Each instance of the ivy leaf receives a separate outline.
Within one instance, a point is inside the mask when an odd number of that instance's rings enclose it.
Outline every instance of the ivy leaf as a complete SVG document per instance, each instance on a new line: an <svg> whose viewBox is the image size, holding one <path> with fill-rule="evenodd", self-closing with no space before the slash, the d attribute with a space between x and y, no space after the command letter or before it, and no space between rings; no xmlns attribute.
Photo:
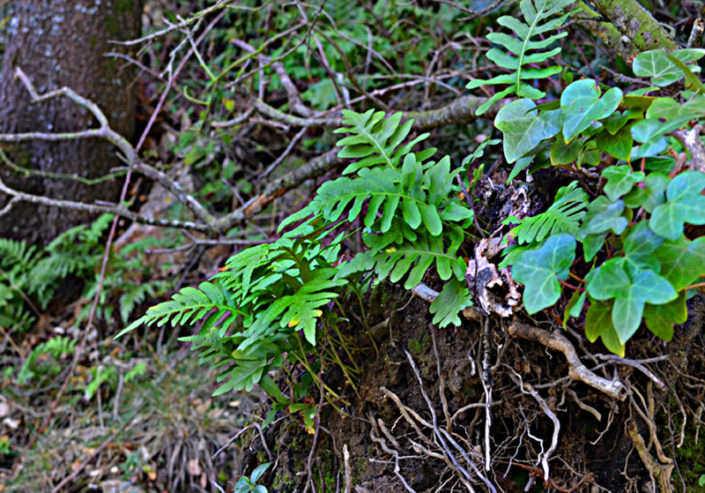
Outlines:
<svg viewBox="0 0 705 493"><path fill-rule="evenodd" d="M670 342L673 335L673 325L685 323L687 319L686 294L683 290L677 298L669 303L658 305L647 304L644 309L644 318L648 329L656 336L665 341Z"/></svg>
<svg viewBox="0 0 705 493"><path fill-rule="evenodd" d="M682 237L676 240L667 240L653 253L654 257L660 262L661 268L661 275L665 277L675 289L679 291L691 284L702 275L705 274L705 237L701 237L691 242Z"/></svg>
<svg viewBox="0 0 705 493"><path fill-rule="evenodd" d="M655 305L663 304L673 300L677 297L677 293L667 279L649 270L642 271L631 277L624 267L626 263L623 258L613 258L604 263L590 280L587 286L588 292L593 298L603 301L611 299L615 299L612 312L612 322L616 330L621 343L626 343L637 330L642 320L644 305L648 303Z"/></svg>
<svg viewBox="0 0 705 493"><path fill-rule="evenodd" d="M600 234L594 234L585 236L581 241L583 245L584 258L586 262L590 262L594 257L601 249L604 243L606 236L605 232Z"/></svg>
<svg viewBox="0 0 705 493"><path fill-rule="evenodd" d="M568 319L571 317L575 318L579 317L586 299L586 292L575 291L571 297L565 309L563 319L563 326L565 329Z"/></svg>
<svg viewBox="0 0 705 493"><path fill-rule="evenodd" d="M699 225L705 224L705 196L699 195L705 187L705 174L697 171L686 171L675 178L669 183L666 192L667 202L655 208L650 219L649 224L653 231L663 237L672 240L678 239L683 233L684 223Z"/></svg>
<svg viewBox="0 0 705 493"><path fill-rule="evenodd" d="M611 230L616 234L621 234L627 226L628 222L626 218L622 216L624 209L624 203L622 200L610 201L606 196L599 196L589 204L587 213L583 222L582 233L587 235L603 233Z"/></svg>
<svg viewBox="0 0 705 493"><path fill-rule="evenodd" d="M516 258L512 268L512 274L515 280L524 284L523 302L528 313L533 314L556 303L560 296L561 288L559 280L567 277L575 256L575 249L576 245L574 237L568 234L559 234L548 238L539 249L524 250Z"/></svg>
<svg viewBox="0 0 705 493"><path fill-rule="evenodd" d="M599 336L607 349L612 352L623 357L625 356L625 345L620 341L612 322L611 315L612 308L609 303L593 302L586 313L585 328L585 332L586 336L590 342L595 342Z"/></svg>
<svg viewBox="0 0 705 493"><path fill-rule="evenodd" d="M611 201L615 201L630 191L634 185L644 180L645 176L642 171L634 172L629 166L624 165L622 166L608 166L602 173L602 177L608 180L603 189Z"/></svg>
<svg viewBox="0 0 705 493"><path fill-rule="evenodd" d="M671 54L666 56L673 63L684 73L685 79L685 87L688 89L695 90L701 94L705 93L705 86L694 72L700 72L700 66L694 66L690 67Z"/></svg>
<svg viewBox="0 0 705 493"><path fill-rule="evenodd" d="M533 155L520 158L516 161L507 179L507 183L511 183L512 180L522 171L527 168L532 164L534 157Z"/></svg>
<svg viewBox="0 0 705 493"><path fill-rule="evenodd" d="M450 324L457 326L461 326L461 321L458 315L463 309L473 305L472 298L465 282L453 278L446 283L441 291L431 304L429 310L434 316L432 323L437 325L442 328Z"/></svg>
<svg viewBox="0 0 705 493"><path fill-rule="evenodd" d="M503 107L497 114L494 122L495 126L503 132L504 136L503 144L505 157L508 163L512 163L532 150L542 141L556 135L560 130L560 118L561 112L557 110L538 113L535 103L529 99L521 99L512 102Z"/></svg>
<svg viewBox="0 0 705 493"><path fill-rule="evenodd" d="M596 141L598 148L608 153L617 159L628 161L630 157L633 145L633 138L631 132L631 125L630 125L623 128L613 135L610 135L609 131L604 131L597 135Z"/></svg>
<svg viewBox="0 0 705 493"><path fill-rule="evenodd" d="M569 142L574 138L589 127L593 121L599 121L611 115L618 107L623 95L619 88L611 88L600 99L600 92L594 80L590 79L585 79L571 83L563 92L560 101L563 112L563 134L565 142Z"/></svg>
<svg viewBox="0 0 705 493"><path fill-rule="evenodd" d="M705 114L705 108L703 108L703 97L697 97L682 103L679 102L672 98L664 97L655 99L645 114L647 119L660 119L664 124L665 133L678 129L690 120Z"/></svg>
<svg viewBox="0 0 705 493"><path fill-rule="evenodd" d="M643 189L639 187L632 189L630 193L623 198L626 206L632 208L643 207L647 212L651 213L657 207L665 202L665 192L670 180L668 176L662 173L656 172L652 172L646 178Z"/></svg>
<svg viewBox="0 0 705 493"><path fill-rule="evenodd" d="M638 122L631 127L631 133L635 141L642 143L632 155L632 159L643 157L649 157L654 156L664 151L668 145L663 131L664 123L657 119L645 119Z"/></svg>
<svg viewBox="0 0 705 493"><path fill-rule="evenodd" d="M552 165L569 164L573 163L579 156L585 145L585 139L575 139L568 144L567 145L563 139L555 139L550 148L550 157Z"/></svg>
<svg viewBox="0 0 705 493"><path fill-rule="evenodd" d="M615 135L626 125L629 120L636 119L641 119L643 116L643 112L631 109L623 112L615 112L602 122L604 126L610 134ZM623 98L623 105L629 97L632 93L631 93Z"/></svg>
<svg viewBox="0 0 705 493"><path fill-rule="evenodd" d="M653 253L663 242L663 239L651 231L646 221L640 221L629 233L624 242L624 251L626 267L631 272L636 273L643 270L649 270L660 273L661 265Z"/></svg>
<svg viewBox="0 0 705 493"><path fill-rule="evenodd" d="M633 73L639 77L647 77L651 79L651 83L660 87L665 87L682 79L685 75L683 71L675 64L670 60L664 49L659 49L655 50L651 50L640 53L634 60L632 67ZM696 61L705 56L705 50L701 49L685 49L676 51L669 54L685 64ZM699 67L693 66L688 67L693 71L699 71Z"/></svg>

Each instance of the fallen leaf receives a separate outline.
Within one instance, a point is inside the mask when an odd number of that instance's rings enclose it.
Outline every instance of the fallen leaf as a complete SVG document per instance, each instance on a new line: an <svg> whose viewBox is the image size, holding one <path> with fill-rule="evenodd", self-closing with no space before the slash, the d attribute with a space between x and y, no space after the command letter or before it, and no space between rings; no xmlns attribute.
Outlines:
<svg viewBox="0 0 705 493"><path fill-rule="evenodd" d="M193 476L197 476L201 474L202 470L197 459L191 459L187 462L186 467L186 469L189 474Z"/></svg>

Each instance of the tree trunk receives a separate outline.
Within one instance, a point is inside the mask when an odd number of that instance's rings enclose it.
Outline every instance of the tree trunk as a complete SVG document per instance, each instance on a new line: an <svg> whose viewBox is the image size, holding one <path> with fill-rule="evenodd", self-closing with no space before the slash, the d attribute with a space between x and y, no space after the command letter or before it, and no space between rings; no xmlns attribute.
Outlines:
<svg viewBox="0 0 705 493"><path fill-rule="evenodd" d="M106 57L104 53L121 50L109 40L124 40L138 37L141 29L142 0L24 0L14 2L12 16L7 26L5 51L0 78L0 133L75 131L97 126L90 114L64 98L32 105L25 88L13 76L16 67L21 67L33 82L39 93L67 86L96 102L106 114L112 127L130 140L135 136L135 98L132 84L135 73L123 60ZM16 145L5 145L4 149L16 165L35 170L94 178L104 175L112 168L121 164L113 148L97 139L72 142L52 143L38 141ZM15 205L11 211L0 218L0 236L46 242L61 232L88 219L86 215L72 211L23 203ZM90 202L97 200L117 200L121 180L109 181L90 187L68 179L50 179L43 176L22 177L0 162L0 171L9 184L25 191L50 197ZM8 198L0 196L0 208Z"/></svg>

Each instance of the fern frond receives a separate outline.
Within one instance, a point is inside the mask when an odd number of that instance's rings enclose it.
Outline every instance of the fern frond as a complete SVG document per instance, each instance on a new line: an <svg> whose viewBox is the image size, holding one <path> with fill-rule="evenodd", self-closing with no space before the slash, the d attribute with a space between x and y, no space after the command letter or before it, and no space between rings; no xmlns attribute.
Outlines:
<svg viewBox="0 0 705 493"><path fill-rule="evenodd" d="M120 296L119 301L119 311L122 322L127 323L130 315L135 307L146 299L155 296L156 291L157 292L166 290L169 283L162 281L154 281L141 284L133 283L125 283L123 286L123 292Z"/></svg>
<svg viewBox="0 0 705 493"><path fill-rule="evenodd" d="M477 110L478 115L483 113L496 101L513 93L520 97L535 99L543 98L546 94L523 81L550 77L561 72L561 67L551 66L544 68L526 68L526 66L544 62L560 53L560 47L545 51L549 47L562 38L568 36L566 32L547 34L561 27L572 11L563 12L573 2L569 0L521 0L520 7L524 18L524 22L512 16L502 16L496 21L501 25L511 30L516 37L503 33L491 33L486 37L494 43L503 47L505 51L495 47L488 51L487 57L499 66L512 71L512 73L500 75L488 80L473 80L466 86L470 90L484 85L509 84L507 88L497 93ZM539 39L535 39L541 35L547 35Z"/></svg>
<svg viewBox="0 0 705 493"><path fill-rule="evenodd" d="M198 289L191 287L186 287L173 295L172 299L151 307L147 310L146 314L122 330L116 337L120 337L130 331L144 324L151 325L156 323L159 327L170 322L172 326L183 325L187 324L191 321L199 321L209 314L201 330L206 331L219 320L227 315L228 317L222 325L226 327L230 325L238 315L243 314L237 307L232 304L229 293L219 284L208 282L202 282Z"/></svg>
<svg viewBox="0 0 705 493"><path fill-rule="evenodd" d="M521 220L520 224L511 230L509 235L517 239L518 244L531 243L541 243L546 237L562 233L568 233L577 236L581 221L585 215L588 201L588 195L582 188L578 188L578 181L573 181L568 186L560 188L557 193L553 204L544 212L532 217L528 217Z"/></svg>
<svg viewBox="0 0 705 493"><path fill-rule="evenodd" d="M363 168L384 164L393 168L398 167L402 158L410 152L414 145L426 139L429 134L425 133L402 145L402 143L410 133L413 120L408 120L401 124L402 113L398 112L385 119L385 113L381 111L376 112L371 109L364 113L358 113L348 110L343 110L343 127L336 129L334 133L348 133L352 134L336 142L342 149L337 155L342 158L359 159L354 163L348 165L342 174L349 174ZM423 151L425 157L432 155L435 149Z"/></svg>
<svg viewBox="0 0 705 493"><path fill-rule="evenodd" d="M347 211L347 221L353 221L362 213L363 207L367 203L367 211L363 219L364 225L374 231L385 233L404 224L414 230L427 231L435 237L443 232L443 222L461 222L472 219L472 210L455 199L447 200L453 193L453 179L455 172L450 171L450 159L446 157L437 162L422 163L414 152L405 156L403 166L399 169L383 167L361 169L356 178L343 177L324 183L313 200L308 206L284 220L280 226L280 230L288 225L311 215L322 218L329 223L334 223Z"/></svg>
<svg viewBox="0 0 705 493"><path fill-rule="evenodd" d="M451 278L444 286L442 290L431 304L429 308L430 313L435 315L432 322L442 328L450 324L457 326L461 326L461 321L458 315L461 311L468 307L473 305L472 298L465 280L459 280L455 278Z"/></svg>
<svg viewBox="0 0 705 493"><path fill-rule="evenodd" d="M34 245L29 246L23 241L16 241L3 238L0 238L0 265L3 269L10 268L14 268L25 271L31 269L38 260L40 256L36 255L37 249Z"/></svg>
<svg viewBox="0 0 705 493"><path fill-rule="evenodd" d="M76 254L70 251L64 251L52 252L49 256L43 258L37 262L28 274L30 279L27 287L27 291L38 299L42 306L46 306L52 297L57 284L60 280L65 278L70 274L79 274L89 268L94 267L91 259Z"/></svg>
<svg viewBox="0 0 705 493"><path fill-rule="evenodd" d="M459 280L464 280L466 266L464 260L458 256L457 251L462 243L464 236L462 228L454 226L447 230L444 236L449 245L445 247L443 237L420 234L414 238L406 232L396 230L382 235L367 235L364 242L370 247L370 251L362 254L364 260L360 260L361 264L374 263L374 272L382 279L389 277L391 282L397 282L406 276L405 289L411 289L421 282L428 269L434 265L440 278L446 281L453 277Z"/></svg>

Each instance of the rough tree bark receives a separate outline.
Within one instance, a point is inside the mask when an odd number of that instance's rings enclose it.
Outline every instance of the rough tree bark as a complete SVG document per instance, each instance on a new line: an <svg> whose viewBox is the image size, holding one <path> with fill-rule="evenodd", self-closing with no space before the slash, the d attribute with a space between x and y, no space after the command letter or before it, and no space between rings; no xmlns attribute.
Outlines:
<svg viewBox="0 0 705 493"><path fill-rule="evenodd" d="M57 132L79 130L95 125L90 114L63 97L41 104L31 104L26 90L14 76L15 68L19 66L28 74L40 93L66 86L95 101L105 112L113 128L130 140L135 132L135 103L133 85L134 72L118 59L106 57L105 53L117 50L117 46L108 41L130 39L140 36L142 0L23 0L14 4L6 35L6 47L0 75L0 132L10 133L29 132ZM83 141L57 143L37 142L3 147L16 165L36 170L95 178L101 176L120 163L114 149L104 141ZM29 204L18 204L0 219L0 236L46 242L61 232L87 219L86 215L79 212ZM86 202L117 199L120 181L110 181L91 187L66 179L51 179L40 176L22 177L0 162L0 171L7 182L25 191L46 196ZM0 195L0 207L8 198Z"/></svg>

